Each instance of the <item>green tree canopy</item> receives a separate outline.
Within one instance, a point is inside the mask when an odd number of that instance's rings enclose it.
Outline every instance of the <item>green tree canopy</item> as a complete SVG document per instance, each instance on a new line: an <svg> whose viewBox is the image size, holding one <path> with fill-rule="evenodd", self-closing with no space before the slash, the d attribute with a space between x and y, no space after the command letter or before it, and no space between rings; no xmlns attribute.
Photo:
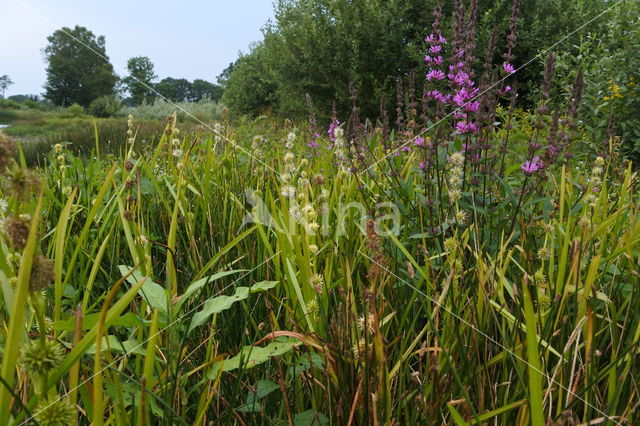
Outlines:
<svg viewBox="0 0 640 426"><path fill-rule="evenodd" d="M199 102L203 99L207 98L213 101L218 101L222 96L223 90L221 86L212 83L205 80L199 79L195 79L191 84L190 100L195 102Z"/></svg>
<svg viewBox="0 0 640 426"><path fill-rule="evenodd" d="M253 44L250 54L241 56L225 70L218 80L223 83L224 91L223 99L224 103L231 106L235 113L242 114L252 114L275 108L277 104L277 77L272 74L266 61L268 52L264 43ZM231 72L225 74L226 70Z"/></svg>
<svg viewBox="0 0 640 426"><path fill-rule="evenodd" d="M147 56L139 56L128 59L127 66L129 74L123 81L126 88L130 95L130 101L135 106L145 103L151 103L155 100L156 95L153 89L153 83L157 78L152 61Z"/></svg>
<svg viewBox="0 0 640 426"><path fill-rule="evenodd" d="M187 80L183 78L178 79L169 77L165 78L155 85L156 90L164 97L174 102L185 101L189 100L191 89L191 83Z"/></svg>
<svg viewBox="0 0 640 426"><path fill-rule="evenodd" d="M263 28L264 41L254 45L249 53L243 55L219 77L226 90L224 100L236 113L257 113L266 108L274 108L283 115L294 118L306 114L305 94L310 95L320 114L330 114L332 101L336 100L339 113L344 114L351 108L349 85L353 81L359 95L358 103L364 116L373 117L377 115L380 99L384 94L390 111L395 101L395 83L397 77L404 78L405 88L411 70L416 69L416 95L421 96L426 68L423 60L427 46L424 39L432 30L434 0L275 0L275 18ZM607 19L591 20L607 7L607 0L596 0L589 2L568 2L561 0L521 1L514 66L528 65L512 77L511 84L517 84L520 95L532 104L541 80L544 60L529 62L544 49L552 46L587 22L589 26L585 30L596 31ZM495 27L498 36L494 61L499 66L503 60L513 0L478 0L474 70L480 74L488 40ZM451 25L455 1L439 1L442 5L442 27L446 37L451 38ZM471 0L461 0L468 20ZM564 42L559 49L573 49L573 45Z"/></svg>
<svg viewBox="0 0 640 426"><path fill-rule="evenodd" d="M112 94L117 79L106 52L104 36L96 36L85 27L76 26L72 29L65 27L56 31L47 39L49 43L44 50L45 58L48 63L47 70L47 79L45 85L45 97L57 105L67 106L76 103L86 107L99 97Z"/></svg>

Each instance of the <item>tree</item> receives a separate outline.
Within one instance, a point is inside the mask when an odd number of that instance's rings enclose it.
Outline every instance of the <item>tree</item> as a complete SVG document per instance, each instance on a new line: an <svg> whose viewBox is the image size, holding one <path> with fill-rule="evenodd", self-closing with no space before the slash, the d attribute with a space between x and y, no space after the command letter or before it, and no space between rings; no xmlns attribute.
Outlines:
<svg viewBox="0 0 640 426"><path fill-rule="evenodd" d="M88 107L92 101L102 96L113 94L117 78L106 54L105 41L104 35L97 37L85 27L75 26L74 30L66 27L54 32L48 39L49 44L44 50L45 59L48 63L47 70L47 80L45 84L45 97L57 105L67 106L76 103L83 106Z"/></svg>
<svg viewBox="0 0 640 426"><path fill-rule="evenodd" d="M227 85L228 82L233 72L234 72L237 61L234 61L228 65L216 79L217 83L222 87L223 91L226 89Z"/></svg>
<svg viewBox="0 0 640 426"><path fill-rule="evenodd" d="M267 52L264 43L256 43L251 48L251 53L239 57L232 66L233 71L225 80L223 100L236 114L256 114L277 108L277 77L271 74L265 60Z"/></svg>
<svg viewBox="0 0 640 426"><path fill-rule="evenodd" d="M145 103L152 103L156 97L153 87L153 81L157 79L154 69L154 66L149 57L143 56L129 58L127 65L129 75L123 81L125 86L131 97L131 103L135 106Z"/></svg>
<svg viewBox="0 0 640 426"><path fill-rule="evenodd" d="M217 85L201 79L195 79L191 84L190 100L195 102L199 102L203 99L207 98L213 101L218 101L222 96L223 90L221 86Z"/></svg>
<svg viewBox="0 0 640 426"><path fill-rule="evenodd" d="M175 102L185 101L189 100L191 89L191 83L187 80L183 78L182 79L178 79L167 77L155 85L157 91L164 97Z"/></svg>
<svg viewBox="0 0 640 426"><path fill-rule="evenodd" d="M2 98L6 97L5 96L5 91L10 85L14 84L14 83L7 74L2 76L0 76L0 90L2 90Z"/></svg>

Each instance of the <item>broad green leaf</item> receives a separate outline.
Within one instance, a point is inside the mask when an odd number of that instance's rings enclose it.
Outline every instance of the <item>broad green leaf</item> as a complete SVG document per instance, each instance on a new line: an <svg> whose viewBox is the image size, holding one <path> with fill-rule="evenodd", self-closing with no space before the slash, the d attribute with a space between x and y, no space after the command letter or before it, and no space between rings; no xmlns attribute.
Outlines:
<svg viewBox="0 0 640 426"><path fill-rule="evenodd" d="M233 357L227 359L214 364L207 376L210 379L215 379L221 371L230 371L235 370L241 367L246 369L254 367L268 361L271 357L283 355L293 349L293 348L302 344L300 340L288 338L288 339L277 339L264 347L247 346L243 347L239 353Z"/></svg>
<svg viewBox="0 0 640 426"><path fill-rule="evenodd" d="M134 327L142 325L141 319L136 314L129 312L115 319L111 324L113 326ZM55 329L62 331L73 331L75 328L76 317L71 317L66 320L55 322ZM96 325L99 319L100 313L92 313L94 314L89 314L83 317L82 325L82 329L86 330L90 329Z"/></svg>
<svg viewBox="0 0 640 426"><path fill-rule="evenodd" d="M179 311L181 307L188 299L192 295L197 291L206 285L215 281L219 279L239 272L244 272L247 270L233 270L231 271L223 271L198 280L190 284L185 291L180 297L176 305L176 310Z"/></svg>
<svg viewBox="0 0 640 426"><path fill-rule="evenodd" d="M150 278L147 277L142 287L141 292L144 298L152 308L156 308L163 313L167 313L168 308L167 295L166 290L160 285L152 281ZM139 270L135 270L128 277L126 281L133 285L143 279L143 276ZM133 268L120 264L119 269L122 275L126 276Z"/></svg>
<svg viewBox="0 0 640 426"><path fill-rule="evenodd" d="M257 383L255 392L251 391L247 394L246 403L236 409L237 411L244 412L260 412L262 407L261 406L260 401L275 390L279 389L279 385L271 381L267 380L261 380Z"/></svg>
<svg viewBox="0 0 640 426"><path fill-rule="evenodd" d="M108 336L104 336L102 340L101 349L102 352L109 350L115 352L122 352L127 354L131 354L133 353L141 355L145 355L144 345L134 340L129 340L122 342L114 335L110 335ZM96 350L96 344L94 343L86 352L86 354L91 355L95 354Z"/></svg>
<svg viewBox="0 0 640 426"><path fill-rule="evenodd" d="M189 332L208 321L211 316L230 308L234 303L248 298L250 294L261 291L273 288L277 285L278 281L267 281L263 282L257 283L250 287L236 287L235 295L229 296L220 296L214 297L206 301L202 310L196 313L192 318L189 328Z"/></svg>
<svg viewBox="0 0 640 426"><path fill-rule="evenodd" d="M322 414L311 409L304 412L296 414L294 417L294 426L315 426L328 424L328 420L326 416Z"/></svg>

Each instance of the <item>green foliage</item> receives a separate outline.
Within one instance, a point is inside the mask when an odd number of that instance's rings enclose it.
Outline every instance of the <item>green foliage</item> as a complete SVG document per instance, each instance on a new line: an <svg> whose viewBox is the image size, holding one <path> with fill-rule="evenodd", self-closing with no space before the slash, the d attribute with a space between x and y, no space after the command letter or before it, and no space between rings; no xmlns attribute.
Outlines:
<svg viewBox="0 0 640 426"><path fill-rule="evenodd" d="M221 120L224 107L222 103L205 99L199 102L169 102L159 99L155 103L142 105L135 108L127 108L122 110L122 113L126 115L131 114L141 119L150 120L163 120L168 116L176 112L179 119L190 123L204 123L210 125L215 121Z"/></svg>
<svg viewBox="0 0 640 426"><path fill-rule="evenodd" d="M88 112L95 117L106 118L115 116L120 110L122 106L121 102L117 99L115 95L106 95L98 98L92 101L88 109Z"/></svg>
<svg viewBox="0 0 640 426"><path fill-rule="evenodd" d="M221 75L221 81L228 92L223 97L233 111L255 114L266 109L272 109L287 117L303 117L305 109L305 95L309 94L325 120L330 113L332 102L336 99L339 112L344 113L351 108L349 83L353 81L360 96L359 105L363 116L374 118L378 115L380 99L384 94L389 111L395 99L395 82L397 77L406 78L411 70L417 69L416 92L421 95L423 77L422 67L426 46L423 39L431 32L433 0L353 0L281 0L275 3L275 19L264 27L264 41L254 46L248 54L243 55ZM542 61L531 61L544 49L550 48L584 24L590 22L583 31L600 32L607 20L606 16L592 20L610 4L605 0L569 2L558 0L543 0L534 2L521 2L515 51L515 66L528 65L509 79L509 84L518 86L519 95L531 106L536 102L536 94L541 82ZM481 73L486 44L494 28L498 30L494 63L503 63L512 0L479 0L478 5L477 44L474 54L478 60L472 65L477 74ZM441 2L443 6L443 32L449 40L454 2ZM578 54L568 41L556 47Z"/></svg>
<svg viewBox="0 0 640 426"><path fill-rule="evenodd" d="M143 56L130 58L127 63L127 68L130 74L122 80L130 95L131 105L136 106L145 103L153 103L157 95L153 90L154 80L158 79L154 70L154 66L149 57Z"/></svg>
<svg viewBox="0 0 640 426"><path fill-rule="evenodd" d="M559 55L558 66L564 75L563 82L568 86L578 66L584 70L586 83L581 112L586 130L594 149L606 150L612 137L616 136L622 138L625 154L637 161L640 157L640 87L640 6L636 1L626 1L606 14L603 28L599 31L588 32L581 37L577 54L565 53Z"/></svg>
<svg viewBox="0 0 640 426"><path fill-rule="evenodd" d="M224 89L223 102L230 107L235 114L247 114L251 115L261 112L265 112L275 108L277 99L275 78L269 68L267 52L264 42L252 45L251 51L248 55L240 56L233 64L231 74L223 79Z"/></svg>
<svg viewBox="0 0 640 426"><path fill-rule="evenodd" d="M67 109L67 113L72 117L80 117L84 112L84 108L80 105L76 103L71 104Z"/></svg>
<svg viewBox="0 0 640 426"><path fill-rule="evenodd" d="M117 78L107 57L104 36L96 36L88 29L77 25L73 29L66 27L56 31L47 38L48 44L44 50L45 58L47 62L47 79L45 85L45 97L56 105L68 106L75 103L87 108L92 101L102 96L113 94Z"/></svg>
<svg viewBox="0 0 640 426"><path fill-rule="evenodd" d="M201 79L195 79L191 84L190 97L190 101L195 102L199 102L206 99L216 102L220 100L222 96L223 91L221 86L217 85Z"/></svg>
<svg viewBox="0 0 640 426"><path fill-rule="evenodd" d="M155 89L165 98L174 102L180 102L189 100L191 91L191 83L187 80L183 78L178 79L170 77L166 77L155 85Z"/></svg>

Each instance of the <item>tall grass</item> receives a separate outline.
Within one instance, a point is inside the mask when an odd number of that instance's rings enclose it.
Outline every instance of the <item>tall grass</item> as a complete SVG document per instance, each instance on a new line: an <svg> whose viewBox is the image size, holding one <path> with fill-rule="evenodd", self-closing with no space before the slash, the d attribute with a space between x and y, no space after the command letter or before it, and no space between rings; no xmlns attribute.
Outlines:
<svg viewBox="0 0 640 426"><path fill-rule="evenodd" d="M224 139L207 131L184 134L173 117L155 145L127 142L117 157L95 152L84 160L62 146L56 146L38 175L45 189L37 209L37 192L15 193L18 165L9 166L4 178L2 198L9 202L3 218L5 234L0 265L4 305L2 421L20 423L33 416L41 424L62 412L73 422L121 424L288 421L299 423L531 423L603 420L629 424L637 414L638 290L637 276L639 223L635 173L612 154L605 160L583 157L547 170L531 192L518 195L526 178L519 170L517 149L506 156L508 174L489 185L498 207L491 212L477 204L479 195L470 189L458 202L459 211L468 211L465 221L450 203L440 218L425 197L439 180L426 181L416 152L387 158L379 132L368 135L368 170L353 174L333 159L327 140L310 159L301 134L286 125L255 138L221 122ZM42 293L30 287L28 265L38 252L53 260L51 283ZM29 213L31 236L24 250L13 244L7 223ZM386 234L395 220L385 219L381 201L392 201L400 213L398 232ZM443 161L438 172L446 178L452 163ZM136 134L136 121L124 126ZM281 195L294 186L297 195ZM593 163L602 170L595 180Z"/></svg>

